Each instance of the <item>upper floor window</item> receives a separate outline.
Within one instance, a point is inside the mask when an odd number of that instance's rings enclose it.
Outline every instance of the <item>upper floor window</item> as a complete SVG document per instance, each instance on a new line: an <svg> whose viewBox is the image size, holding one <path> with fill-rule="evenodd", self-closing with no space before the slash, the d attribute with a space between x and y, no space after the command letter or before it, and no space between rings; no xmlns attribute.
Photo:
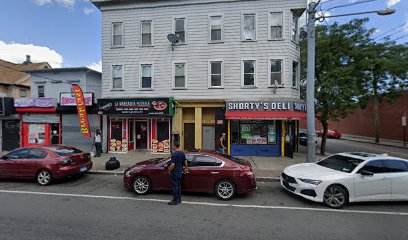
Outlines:
<svg viewBox="0 0 408 240"><path fill-rule="evenodd" d="M186 63L175 63L174 66L174 82L173 84L175 89L179 88L183 89L186 88Z"/></svg>
<svg viewBox="0 0 408 240"><path fill-rule="evenodd" d="M299 70L299 63L295 61L293 61L292 66L292 87L296 87L298 86Z"/></svg>
<svg viewBox="0 0 408 240"><path fill-rule="evenodd" d="M112 89L123 89L123 65L113 65L112 68Z"/></svg>
<svg viewBox="0 0 408 240"><path fill-rule="evenodd" d="M223 39L223 16L219 15L217 16L210 16L210 42L221 42Z"/></svg>
<svg viewBox="0 0 408 240"><path fill-rule="evenodd" d="M25 89L20 89L20 97L24 98L27 97L27 90Z"/></svg>
<svg viewBox="0 0 408 240"><path fill-rule="evenodd" d="M282 80L283 78L283 59L270 59L269 62L269 70L270 68L269 77L269 86L282 86L283 84Z"/></svg>
<svg viewBox="0 0 408 240"><path fill-rule="evenodd" d="M298 21L298 17L294 14L293 13L292 20L292 41L293 41L297 43L299 42L299 36Z"/></svg>
<svg viewBox="0 0 408 240"><path fill-rule="evenodd" d="M144 46L152 46L153 44L153 25L151 20L141 21L141 45Z"/></svg>
<svg viewBox="0 0 408 240"><path fill-rule="evenodd" d="M39 85L37 86L38 96L40 98L45 97L45 89L44 85Z"/></svg>
<svg viewBox="0 0 408 240"><path fill-rule="evenodd" d="M153 81L153 68L152 64L141 64L141 89L152 89Z"/></svg>
<svg viewBox="0 0 408 240"><path fill-rule="evenodd" d="M242 63L242 87L256 87L256 61L254 60L243 60Z"/></svg>
<svg viewBox="0 0 408 240"><path fill-rule="evenodd" d="M223 62L221 61L210 61L209 64L210 71L209 78L209 83L210 87L223 87Z"/></svg>
<svg viewBox="0 0 408 240"><path fill-rule="evenodd" d="M243 36L242 36L244 41L247 41L256 40L256 15L254 14L243 14L243 17L242 22L243 22L242 26Z"/></svg>
<svg viewBox="0 0 408 240"><path fill-rule="evenodd" d="M120 47L124 45L123 42L124 31L123 27L123 23L121 22L114 22L116 23L112 23L112 47Z"/></svg>
<svg viewBox="0 0 408 240"><path fill-rule="evenodd" d="M282 39L283 37L283 13L281 12L271 12L269 15L269 39L271 40L278 39Z"/></svg>
<svg viewBox="0 0 408 240"><path fill-rule="evenodd" d="M186 22L186 18L175 18L174 21L174 33L178 38L178 43L186 43L187 41Z"/></svg>

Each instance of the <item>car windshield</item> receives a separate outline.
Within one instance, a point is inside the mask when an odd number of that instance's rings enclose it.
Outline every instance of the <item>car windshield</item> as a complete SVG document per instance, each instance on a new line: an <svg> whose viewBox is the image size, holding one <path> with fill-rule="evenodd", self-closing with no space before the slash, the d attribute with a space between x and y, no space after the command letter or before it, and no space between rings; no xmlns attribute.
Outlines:
<svg viewBox="0 0 408 240"><path fill-rule="evenodd" d="M227 154L217 153L215 153L215 154L227 159L239 164L244 164L248 162L249 161L247 161L243 159L237 158Z"/></svg>
<svg viewBox="0 0 408 240"><path fill-rule="evenodd" d="M317 164L324 167L343 172L350 173L360 164L364 161L363 160L341 155L332 155L316 163Z"/></svg>
<svg viewBox="0 0 408 240"><path fill-rule="evenodd" d="M82 153L82 151L76 148L57 147L44 147L47 149L59 155L60 156L68 156L80 153Z"/></svg>

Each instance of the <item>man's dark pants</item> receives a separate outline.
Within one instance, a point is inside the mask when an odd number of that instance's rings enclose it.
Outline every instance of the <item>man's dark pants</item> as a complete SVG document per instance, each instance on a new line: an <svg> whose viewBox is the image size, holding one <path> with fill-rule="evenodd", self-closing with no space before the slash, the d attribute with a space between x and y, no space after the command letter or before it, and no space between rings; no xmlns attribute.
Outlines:
<svg viewBox="0 0 408 240"><path fill-rule="evenodd" d="M95 156L97 157L101 156L102 148L102 143L98 142L96 142L95 145L95 149L96 151Z"/></svg>
<svg viewBox="0 0 408 240"><path fill-rule="evenodd" d="M173 197L173 201L179 203L181 202L181 176L173 176L172 174L171 178L172 192Z"/></svg>

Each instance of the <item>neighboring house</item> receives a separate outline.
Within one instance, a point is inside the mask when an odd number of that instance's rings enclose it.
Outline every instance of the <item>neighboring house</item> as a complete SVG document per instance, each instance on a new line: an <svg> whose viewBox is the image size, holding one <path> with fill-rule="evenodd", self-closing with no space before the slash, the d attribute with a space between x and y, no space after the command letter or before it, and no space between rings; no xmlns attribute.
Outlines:
<svg viewBox="0 0 408 240"><path fill-rule="evenodd" d="M168 152L170 141L180 141L183 149L218 149L221 133L228 133L228 152L234 155L292 156L296 143L295 135L299 119L305 116L304 104L300 101L299 84L299 62L300 57L298 20L306 8L306 0L187 0L173 1L165 0L149 1L135 0L131 1L93 0L102 13L102 99L97 102L107 124L104 128L111 152L125 152L132 149L150 149L154 152Z"/></svg>

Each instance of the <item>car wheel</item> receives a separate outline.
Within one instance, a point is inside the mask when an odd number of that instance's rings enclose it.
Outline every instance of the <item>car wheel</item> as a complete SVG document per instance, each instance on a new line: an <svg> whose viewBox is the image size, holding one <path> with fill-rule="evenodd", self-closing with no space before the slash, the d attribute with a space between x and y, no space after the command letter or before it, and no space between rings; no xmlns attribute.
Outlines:
<svg viewBox="0 0 408 240"><path fill-rule="evenodd" d="M52 175L48 170L44 169L40 171L39 171L37 175L37 180L38 184L42 185L43 186L49 185L52 181Z"/></svg>
<svg viewBox="0 0 408 240"><path fill-rule="evenodd" d="M235 195L236 193L236 189L234 183L229 180L222 180L218 182L215 187L215 193L217 197L218 198L222 200L228 200L232 199Z"/></svg>
<svg viewBox="0 0 408 240"><path fill-rule="evenodd" d="M323 200L324 204L329 207L339 209L343 207L347 204L348 198L347 192L345 191L343 187L336 185L331 185L326 189L324 193Z"/></svg>
<svg viewBox="0 0 408 240"><path fill-rule="evenodd" d="M133 189L137 194L142 195L148 193L151 187L151 183L149 179L146 177L142 176L138 176L134 179L133 184Z"/></svg>

